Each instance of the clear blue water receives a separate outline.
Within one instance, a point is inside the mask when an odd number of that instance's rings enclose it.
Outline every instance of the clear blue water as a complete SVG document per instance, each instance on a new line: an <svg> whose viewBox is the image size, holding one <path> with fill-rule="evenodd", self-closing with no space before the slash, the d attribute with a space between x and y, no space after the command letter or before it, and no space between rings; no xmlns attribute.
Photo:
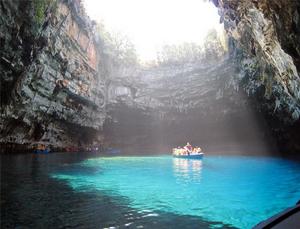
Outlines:
<svg viewBox="0 0 300 229"><path fill-rule="evenodd" d="M176 159L169 156L156 156L154 157L101 157L88 159L52 173L52 177L66 182L77 192L97 191L113 198L118 197L125 199L128 207L147 213L146 216L157 217L163 212L172 213L182 215L196 216L207 221L217 222L239 228L250 228L263 220L296 203L300 198L300 163L277 158L265 157L225 156L205 156L203 160Z"/></svg>

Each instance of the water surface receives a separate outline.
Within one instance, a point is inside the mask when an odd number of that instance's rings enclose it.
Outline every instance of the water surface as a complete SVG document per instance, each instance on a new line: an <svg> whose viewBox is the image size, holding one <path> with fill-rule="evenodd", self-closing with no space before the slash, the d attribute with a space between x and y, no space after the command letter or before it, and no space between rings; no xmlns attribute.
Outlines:
<svg viewBox="0 0 300 229"><path fill-rule="evenodd" d="M223 156L205 156L202 161L175 159L169 156L129 157L102 157L98 155L83 153L57 153L46 155L29 155L1 156L1 228L155 228L250 228L258 222L287 207L293 205L300 197L300 164L289 160L269 157Z"/></svg>
<svg viewBox="0 0 300 229"><path fill-rule="evenodd" d="M178 215L198 217L208 222L220 222L220 227L224 225L241 228L250 228L259 222L286 208L295 204L300 198L300 164L290 161L276 158L266 157L224 156L207 156L202 160L175 159L169 156L157 156L153 157L113 157L109 158L101 157L86 160L78 164L68 166L61 171L54 173L52 177L67 182L76 192L86 192L94 189L113 198L124 198L120 203L138 211L146 212L149 217L160 217L162 213L170 213Z"/></svg>

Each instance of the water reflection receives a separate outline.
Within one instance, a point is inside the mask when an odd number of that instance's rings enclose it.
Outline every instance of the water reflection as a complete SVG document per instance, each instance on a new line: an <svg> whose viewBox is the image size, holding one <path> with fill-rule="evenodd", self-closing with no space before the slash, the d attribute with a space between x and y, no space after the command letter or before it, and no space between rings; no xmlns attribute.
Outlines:
<svg viewBox="0 0 300 229"><path fill-rule="evenodd" d="M187 159L173 158L173 171L175 176L182 179L187 180L198 180L198 182L201 178L202 162L202 160L191 160Z"/></svg>

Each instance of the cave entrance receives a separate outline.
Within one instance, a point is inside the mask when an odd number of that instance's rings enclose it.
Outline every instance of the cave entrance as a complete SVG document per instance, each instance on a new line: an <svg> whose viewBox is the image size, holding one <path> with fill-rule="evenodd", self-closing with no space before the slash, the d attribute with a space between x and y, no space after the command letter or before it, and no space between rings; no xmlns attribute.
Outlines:
<svg viewBox="0 0 300 229"><path fill-rule="evenodd" d="M244 151L252 149L255 144L258 151L267 151L265 143L269 135L263 130L262 119L259 114L252 111L251 103L243 91L238 90L238 85L235 80L239 77L236 66L230 59L228 48L228 41L216 7L210 1L188 0L144 1L138 0L122 1L110 0L104 1L88 0L84 1L87 13L98 22L97 30L111 59L116 70L110 77L108 88L108 101L106 109L109 114L104 126L104 131L108 143L120 147L134 147L153 150L166 151L173 146L182 145L189 141L215 152L223 149Z"/></svg>

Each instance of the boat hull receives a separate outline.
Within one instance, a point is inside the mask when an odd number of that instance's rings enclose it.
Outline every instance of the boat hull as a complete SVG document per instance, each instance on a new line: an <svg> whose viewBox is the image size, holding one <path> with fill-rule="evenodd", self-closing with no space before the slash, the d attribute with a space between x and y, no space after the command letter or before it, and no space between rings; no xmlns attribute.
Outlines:
<svg viewBox="0 0 300 229"><path fill-rule="evenodd" d="M48 154L50 151L48 149L42 150L37 149L33 151L35 152L33 153L38 154Z"/></svg>
<svg viewBox="0 0 300 229"><path fill-rule="evenodd" d="M202 159L203 157L203 153L195 155L173 155L174 158L190 159Z"/></svg>

